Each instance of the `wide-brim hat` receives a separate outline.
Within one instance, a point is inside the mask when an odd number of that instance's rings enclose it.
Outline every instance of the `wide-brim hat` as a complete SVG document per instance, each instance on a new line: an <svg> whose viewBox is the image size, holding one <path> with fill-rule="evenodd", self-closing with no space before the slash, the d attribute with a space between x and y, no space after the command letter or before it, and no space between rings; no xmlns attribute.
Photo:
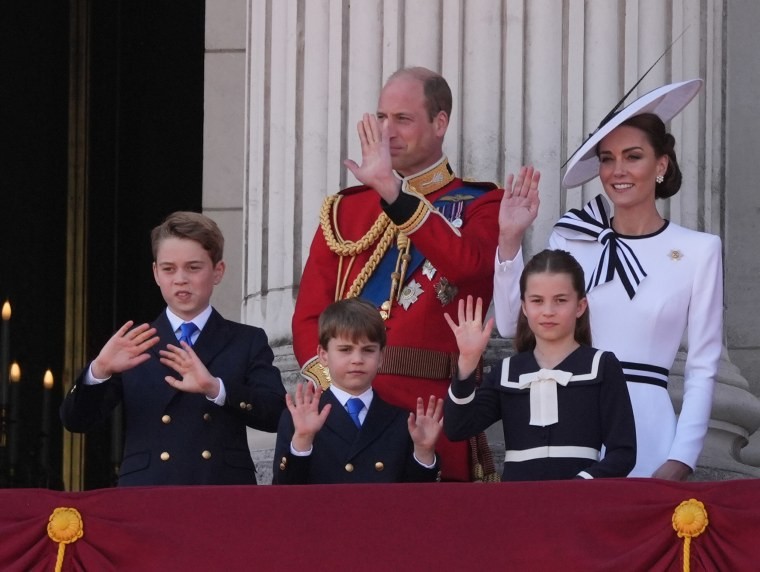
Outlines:
<svg viewBox="0 0 760 572"><path fill-rule="evenodd" d="M645 113L652 113L658 116L666 123L674 117L696 96L703 84L703 80L698 78L660 87L642 96L601 124L597 130L592 134L574 154L570 160L562 182L563 187L568 188L579 186L599 175L599 162L596 152L596 148L599 142L614 129L630 118Z"/></svg>

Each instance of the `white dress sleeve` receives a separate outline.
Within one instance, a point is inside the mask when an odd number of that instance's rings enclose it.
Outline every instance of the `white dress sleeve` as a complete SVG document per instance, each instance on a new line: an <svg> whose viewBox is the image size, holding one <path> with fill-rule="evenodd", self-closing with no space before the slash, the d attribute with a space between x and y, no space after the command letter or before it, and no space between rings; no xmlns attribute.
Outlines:
<svg viewBox="0 0 760 572"><path fill-rule="evenodd" d="M703 257L698 263L692 288L689 307L687 331L688 352L685 365L683 405L678 420L675 437L668 458L680 461L694 468L702 448L710 417L715 379L722 350L723 312L723 277L721 240L716 235L706 235Z"/></svg>
<svg viewBox="0 0 760 572"><path fill-rule="evenodd" d="M524 266L524 262L521 248L512 260L500 262L497 248L495 256L494 285L493 294L494 312L497 329L500 335L505 338L511 337L515 335L517 320L521 308L519 282Z"/></svg>

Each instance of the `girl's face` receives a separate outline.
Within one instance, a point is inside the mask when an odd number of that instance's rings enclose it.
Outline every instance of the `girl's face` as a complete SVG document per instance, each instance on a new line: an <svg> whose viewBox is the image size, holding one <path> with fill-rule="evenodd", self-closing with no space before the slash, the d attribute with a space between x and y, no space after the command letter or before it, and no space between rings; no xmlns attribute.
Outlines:
<svg viewBox="0 0 760 572"><path fill-rule="evenodd" d="M610 132L599 144L600 178L606 193L616 208L628 208L645 203L654 203L656 176L665 174L668 164L668 158L664 155L658 158L644 131L632 126L623 125Z"/></svg>
<svg viewBox="0 0 760 572"><path fill-rule="evenodd" d="M556 273L542 272L531 274L527 277L525 290L522 305L522 310L537 341L556 343L570 342L574 340L576 321L585 311L587 307L587 298L580 298L573 287L571 276L566 273Z"/></svg>

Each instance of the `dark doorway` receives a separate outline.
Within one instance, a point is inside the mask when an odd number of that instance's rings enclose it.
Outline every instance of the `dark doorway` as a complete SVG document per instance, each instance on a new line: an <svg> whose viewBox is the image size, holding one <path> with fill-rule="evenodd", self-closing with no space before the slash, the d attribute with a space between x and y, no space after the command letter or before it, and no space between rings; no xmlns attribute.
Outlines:
<svg viewBox="0 0 760 572"><path fill-rule="evenodd" d="M127 320L151 321L164 306L151 274L150 229L174 210L201 210L202 140L203 128L204 1L132 0L102 2L84 1L89 22L87 45L89 66L85 72L89 106L81 121L86 121L86 237L85 258L86 358L92 359L113 331ZM13 302L11 359L19 362L23 371L21 402L25 404L20 429L23 463L17 468L12 486L60 486L62 432L56 412L68 380L60 380L65 342L65 309L67 192L69 164L70 51L77 39L70 33L71 17L80 17L67 3L14 1L3 3L0 23L3 69L12 69L11 81L0 81L0 140L4 141L1 160L0 296ZM84 486L88 489L113 485L120 455L120 428L110 422L87 434L84 467ZM55 417L51 430L49 471L40 470L40 444L42 376L49 367L56 377L53 398Z"/></svg>

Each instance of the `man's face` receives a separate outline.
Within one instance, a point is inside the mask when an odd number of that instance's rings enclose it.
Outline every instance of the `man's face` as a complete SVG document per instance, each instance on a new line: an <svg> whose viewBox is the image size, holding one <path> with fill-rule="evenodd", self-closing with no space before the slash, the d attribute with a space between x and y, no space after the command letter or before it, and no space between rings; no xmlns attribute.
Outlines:
<svg viewBox="0 0 760 572"><path fill-rule="evenodd" d="M388 82L382 90L378 104L377 116L389 140L392 165L396 171L405 176L413 175L429 167L441 158L443 140L448 124L448 117L442 110L431 122L426 108L422 82L415 78L402 76Z"/></svg>

